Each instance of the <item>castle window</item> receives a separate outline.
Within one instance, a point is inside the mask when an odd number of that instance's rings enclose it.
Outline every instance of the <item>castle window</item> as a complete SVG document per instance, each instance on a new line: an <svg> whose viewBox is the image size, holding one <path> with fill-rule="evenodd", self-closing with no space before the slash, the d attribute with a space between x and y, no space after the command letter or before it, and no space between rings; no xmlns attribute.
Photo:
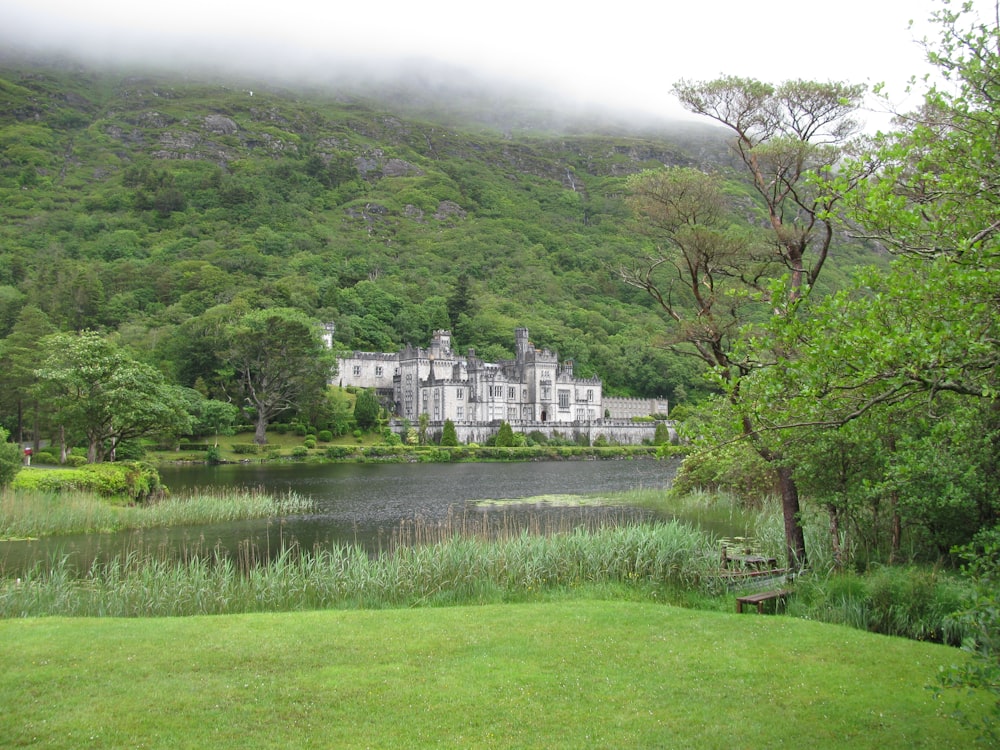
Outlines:
<svg viewBox="0 0 1000 750"><path fill-rule="evenodd" d="M375 369L375 373L376 377L382 377L383 375L383 367L381 366L376 366Z"/></svg>
<svg viewBox="0 0 1000 750"><path fill-rule="evenodd" d="M514 387L509 387L508 390L508 399L511 400L515 400L516 398L516 388Z"/></svg>
<svg viewBox="0 0 1000 750"><path fill-rule="evenodd" d="M558 392L558 400L560 409L569 409L570 401L570 394L569 390L560 389Z"/></svg>
<svg viewBox="0 0 1000 750"><path fill-rule="evenodd" d="M587 397L586 399L588 402L593 401L593 390L588 388L587 393Z"/></svg>
<svg viewBox="0 0 1000 750"><path fill-rule="evenodd" d="M360 376L361 374L361 366L356 364L352 367L352 372L354 376Z"/></svg>
<svg viewBox="0 0 1000 750"><path fill-rule="evenodd" d="M458 420L460 420L464 419L464 407L460 406L459 405L456 409L456 416Z"/></svg>
<svg viewBox="0 0 1000 750"><path fill-rule="evenodd" d="M456 399L459 400L463 400L464 398L465 389L463 388L458 388L456 391Z"/></svg>
<svg viewBox="0 0 1000 750"><path fill-rule="evenodd" d="M541 389L541 401L549 401L551 398L551 389L547 386L543 386Z"/></svg>

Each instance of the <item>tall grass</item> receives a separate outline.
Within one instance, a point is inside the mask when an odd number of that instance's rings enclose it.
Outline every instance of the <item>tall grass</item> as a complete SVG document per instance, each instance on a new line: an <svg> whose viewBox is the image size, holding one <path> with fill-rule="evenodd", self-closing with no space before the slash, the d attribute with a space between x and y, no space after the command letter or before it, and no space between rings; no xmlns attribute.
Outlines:
<svg viewBox="0 0 1000 750"><path fill-rule="evenodd" d="M0 582L0 618L52 615L81 616L173 616L356 607L373 608L443 604L518 601L587 588L642 589L646 597L663 598L671 591L707 585L715 565L714 547L702 532L680 522L624 525L593 530L582 529L550 535L535 535L525 532L503 539L482 539L458 536L432 544L405 547L373 555L354 545L304 551L292 545L271 561L259 561L250 550L243 556L196 555L185 560L169 560L154 554L134 553L94 566L84 574L75 577L64 559L37 566L19 579Z"/></svg>
<svg viewBox="0 0 1000 750"><path fill-rule="evenodd" d="M169 497L137 505L117 505L92 493L67 491L49 492L6 488L0 492L0 539L14 539L67 534L109 532L175 525L202 524L234 520L306 513L314 507L311 501L293 493L277 496L258 490L247 489Z"/></svg>
<svg viewBox="0 0 1000 750"><path fill-rule="evenodd" d="M789 614L889 635L959 646L967 635L962 624L951 616L962 607L970 592L968 584L952 574L927 567L876 567L861 575L852 572L806 576L796 582L796 596L789 605Z"/></svg>

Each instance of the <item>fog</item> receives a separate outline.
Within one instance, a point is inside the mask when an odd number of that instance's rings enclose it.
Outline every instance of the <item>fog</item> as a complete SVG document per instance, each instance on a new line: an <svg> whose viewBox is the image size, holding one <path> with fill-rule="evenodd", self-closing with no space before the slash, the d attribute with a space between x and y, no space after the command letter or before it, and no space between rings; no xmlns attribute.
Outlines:
<svg viewBox="0 0 1000 750"><path fill-rule="evenodd" d="M363 86L373 83L445 89L500 96L530 92L558 108L606 108L624 115L678 116L682 111L669 92L678 79L702 80L732 74L776 82L794 78L886 84L893 102L904 107L906 81L929 70L916 39L935 32L925 21L941 0L843 0L835 4L777 0L757 4L734 0L678 4L627 0L590 7L556 0L510 0L498 4L448 0L316 3L306 0L228 2L184 0L161 4L95 0L0 0L0 42L6 50L83 59L92 64L139 65L275 81ZM992 0L979 0L978 5L992 7Z"/></svg>

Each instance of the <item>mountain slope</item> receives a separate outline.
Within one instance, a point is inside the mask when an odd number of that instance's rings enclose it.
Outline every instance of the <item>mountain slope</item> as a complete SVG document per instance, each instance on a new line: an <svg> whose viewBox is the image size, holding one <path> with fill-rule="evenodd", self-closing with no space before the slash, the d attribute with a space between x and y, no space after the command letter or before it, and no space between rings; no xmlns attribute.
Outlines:
<svg viewBox="0 0 1000 750"><path fill-rule="evenodd" d="M627 175L665 165L708 165L725 169L730 162L719 130L685 124L669 130L628 132L620 123L587 130L580 120L556 124L549 111L512 107L489 112L478 102L434 102L435 92L383 93L272 85L149 72L99 70L70 62L0 60L0 336L7 335L25 304L37 305L62 329L97 328L118 333L186 386L202 375L181 353L191 323L216 305L288 305L337 324L337 342L345 348L392 350L404 343L426 344L434 328L451 327L459 347L474 346L486 358L509 356L513 327L528 326L536 343L575 360L579 374L602 376L610 393L681 398L704 387L693 362L656 347L662 324L646 297L620 283L614 269L644 249L631 229L622 194ZM849 247L842 268L865 255Z"/></svg>

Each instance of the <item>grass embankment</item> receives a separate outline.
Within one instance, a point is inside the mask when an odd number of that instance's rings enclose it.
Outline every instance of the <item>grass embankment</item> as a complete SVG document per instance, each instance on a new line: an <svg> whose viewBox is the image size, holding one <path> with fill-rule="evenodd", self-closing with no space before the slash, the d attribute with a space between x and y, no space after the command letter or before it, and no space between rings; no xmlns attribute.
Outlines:
<svg viewBox="0 0 1000 750"><path fill-rule="evenodd" d="M584 600L535 604L380 611L341 611L168 619L41 619L0 621L0 705L0 740L6 746L72 747L231 748L261 747L706 748L808 746L815 748L968 748L975 737L949 716L952 697L938 702L926 687L940 667L962 657L957 650L794 619L691 611L656 604ZM964 707L975 712L982 705L966 699Z"/></svg>
<svg viewBox="0 0 1000 750"><path fill-rule="evenodd" d="M307 512L313 507L311 501L293 493L277 496L256 490L204 493L165 498L136 505L122 505L92 493L74 491L48 492L6 489L0 490L0 540L38 537L61 534L96 533L176 525L201 524L252 518L262 518Z"/></svg>

